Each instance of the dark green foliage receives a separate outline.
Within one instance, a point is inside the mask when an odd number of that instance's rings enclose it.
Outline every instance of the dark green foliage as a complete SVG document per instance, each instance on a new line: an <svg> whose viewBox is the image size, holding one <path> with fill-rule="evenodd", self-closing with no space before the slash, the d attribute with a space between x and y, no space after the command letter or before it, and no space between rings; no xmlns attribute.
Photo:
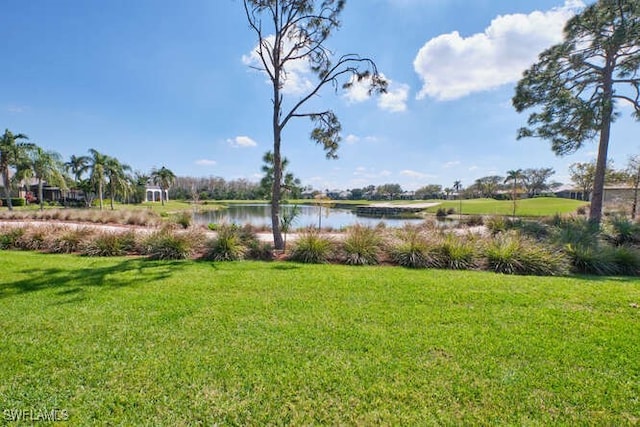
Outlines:
<svg viewBox="0 0 640 427"><path fill-rule="evenodd" d="M436 217L441 218L443 218L447 216L447 212L445 208L438 208L436 213Z"/></svg>
<svg viewBox="0 0 640 427"><path fill-rule="evenodd" d="M71 228L69 229L64 229L55 235L47 246L47 250L52 253L75 253L80 252L95 232L93 229L87 228Z"/></svg>
<svg viewBox="0 0 640 427"><path fill-rule="evenodd" d="M620 246L612 249L612 257L617 267L617 273L622 275L631 276L636 276L640 275L640 252L636 249L624 246Z"/></svg>
<svg viewBox="0 0 640 427"><path fill-rule="evenodd" d="M563 245L570 244L575 246L594 247L599 244L600 232L600 227L583 218L570 218L560 220L556 227L552 232L552 241L554 241L561 246Z"/></svg>
<svg viewBox="0 0 640 427"><path fill-rule="evenodd" d="M407 226L397 232L397 239L392 245L390 255L392 261L401 266L411 268L416 268L439 267L439 261L436 255L433 251L433 247L430 243L417 227Z"/></svg>
<svg viewBox="0 0 640 427"><path fill-rule="evenodd" d="M505 232L510 228L510 221L506 217L500 216L491 216L485 223L489 231L494 235Z"/></svg>
<svg viewBox="0 0 640 427"><path fill-rule="evenodd" d="M252 240L247 243L247 251L244 258L251 260L266 261L272 261L274 257L273 251L273 247L271 243L259 241L257 238Z"/></svg>
<svg viewBox="0 0 640 427"><path fill-rule="evenodd" d="M24 235L25 231L23 228L15 227L6 227L0 229L0 249L17 249L20 238Z"/></svg>
<svg viewBox="0 0 640 427"><path fill-rule="evenodd" d="M351 265L371 265L378 264L381 250L382 239L378 230L368 227L357 225L349 228L347 235L342 245L344 256L344 263Z"/></svg>
<svg viewBox="0 0 640 427"><path fill-rule="evenodd" d="M24 198L11 198L11 202L12 206L17 207L26 206L26 199ZM0 206L7 205L7 199L3 199L1 200L0 201Z"/></svg>
<svg viewBox="0 0 640 427"><path fill-rule="evenodd" d="M217 237L210 242L206 257L211 260L216 261L231 261L240 260L244 258L247 251L247 248L241 235L241 231L236 225L222 225L217 232Z"/></svg>
<svg viewBox="0 0 640 427"><path fill-rule="evenodd" d="M289 257L291 260L306 263L325 263L329 261L335 252L335 244L333 240L324 236L315 229L309 229L299 235L293 246Z"/></svg>
<svg viewBox="0 0 640 427"><path fill-rule="evenodd" d="M96 235L85 244L82 253L88 256L106 257L113 256L122 256L133 252L136 246L136 237L133 232L121 233L114 233L104 232Z"/></svg>
<svg viewBox="0 0 640 427"><path fill-rule="evenodd" d="M188 229L191 224L193 219L191 212L182 211L175 215L174 222L179 225L184 229Z"/></svg>
<svg viewBox="0 0 640 427"><path fill-rule="evenodd" d="M462 221L468 226L480 226L484 225L484 218L480 215L469 215Z"/></svg>
<svg viewBox="0 0 640 427"><path fill-rule="evenodd" d="M188 233L176 233L166 229L154 232L145 238L142 243L142 253L149 256L150 259L157 260L176 260L189 258L195 250L200 242L198 236Z"/></svg>
<svg viewBox="0 0 640 427"><path fill-rule="evenodd" d="M458 270L465 270L474 268L476 265L476 250L473 241L465 237L460 237L452 234L447 236L437 245L435 249L439 259L438 264L443 268Z"/></svg>
<svg viewBox="0 0 640 427"><path fill-rule="evenodd" d="M605 225L606 237L611 243L617 246L633 244L637 244L640 243L640 225L631 221L627 218L622 216L611 216Z"/></svg>
<svg viewBox="0 0 640 427"><path fill-rule="evenodd" d="M577 273L595 275L614 275L618 273L618 269L613 250L608 247L600 247L597 245L567 244L564 249L570 259L573 271Z"/></svg>
<svg viewBox="0 0 640 427"><path fill-rule="evenodd" d="M547 248L518 236L505 234L490 241L484 251L487 269L499 273L509 274L546 276L563 275L568 272L568 261L565 254L560 251Z"/></svg>

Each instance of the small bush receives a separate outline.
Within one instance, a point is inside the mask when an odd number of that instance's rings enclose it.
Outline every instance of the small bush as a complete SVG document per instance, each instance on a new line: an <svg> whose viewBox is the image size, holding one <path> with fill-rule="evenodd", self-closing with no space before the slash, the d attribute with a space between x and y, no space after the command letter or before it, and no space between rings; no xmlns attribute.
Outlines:
<svg viewBox="0 0 640 427"><path fill-rule="evenodd" d="M612 258L616 265L619 274L627 276L636 276L640 275L640 252L633 248L624 246L620 246L612 249Z"/></svg>
<svg viewBox="0 0 640 427"><path fill-rule="evenodd" d="M15 249L19 248L18 243L21 238L25 233L25 229L20 227L3 227L0 231L0 249L6 250L7 249Z"/></svg>
<svg viewBox="0 0 640 427"><path fill-rule="evenodd" d="M136 245L136 238L135 233L131 232L121 233L114 233L104 232L98 234L86 243L82 251L83 255L105 257L116 256L122 256L132 252Z"/></svg>
<svg viewBox="0 0 640 427"><path fill-rule="evenodd" d="M431 251L431 247L427 239L419 231L416 227L406 226L398 232L397 236L398 240L392 245L390 256L393 262L401 266L412 268L416 268L439 267L438 260Z"/></svg>
<svg viewBox="0 0 640 427"><path fill-rule="evenodd" d="M465 225L473 227L474 226L480 226L484 225L484 218L480 215L471 215L464 218L463 222Z"/></svg>
<svg viewBox="0 0 640 427"><path fill-rule="evenodd" d="M273 261L273 245L267 242L262 242L256 239L257 240L252 241L247 244L247 252L245 256L246 259L264 261Z"/></svg>
<svg viewBox="0 0 640 427"><path fill-rule="evenodd" d="M188 229L191 224L193 218L190 212L183 211L176 214L174 221L175 220L176 224L180 225L183 229Z"/></svg>
<svg viewBox="0 0 640 427"><path fill-rule="evenodd" d="M576 214L581 215L585 215L587 214L587 210L588 206L579 206L576 210Z"/></svg>
<svg viewBox="0 0 640 427"><path fill-rule="evenodd" d="M439 264L444 268L459 270L465 270L473 268L476 266L476 251L473 243L458 236L452 234L447 236L437 245L436 250L439 260Z"/></svg>
<svg viewBox="0 0 640 427"><path fill-rule="evenodd" d="M310 229L300 234L293 245L290 255L290 260L306 263L327 263L334 253L335 249L335 243L330 239L324 236L314 229Z"/></svg>
<svg viewBox="0 0 640 427"><path fill-rule="evenodd" d="M522 235L533 238L539 241L546 239L550 234L549 226L544 224L539 221L524 221L518 220L513 223L513 227L519 231Z"/></svg>
<svg viewBox="0 0 640 427"><path fill-rule="evenodd" d="M226 225L219 228L217 237L210 242L207 253L206 258L215 261L231 261L240 260L244 258L247 251L247 247L243 241L240 230L236 225Z"/></svg>
<svg viewBox="0 0 640 427"><path fill-rule="evenodd" d="M506 232L510 227L510 223L508 219L502 216L491 216L485 223L489 231L494 235Z"/></svg>
<svg viewBox="0 0 640 427"><path fill-rule="evenodd" d="M486 263L488 269L497 273L509 274L546 276L563 275L567 273L568 269L568 261L564 253L560 251L549 249L544 246L513 235L504 235L492 240L487 246L484 252Z"/></svg>
<svg viewBox="0 0 640 427"><path fill-rule="evenodd" d="M75 253L80 251L94 233L93 229L87 228L63 228L57 235L52 238L47 247L46 250L53 253Z"/></svg>
<svg viewBox="0 0 640 427"><path fill-rule="evenodd" d="M598 245L600 236L600 230L598 226L591 223L587 220L583 218L570 218L568 219L562 219L552 232L552 241L556 242L558 245L563 246L568 244L581 247L594 247Z"/></svg>
<svg viewBox="0 0 640 427"><path fill-rule="evenodd" d="M143 254L148 255L150 259L159 260L176 260L189 258L196 249L201 240L201 236L188 233L177 233L173 232L168 229L162 229L151 234L142 242L142 250Z"/></svg>
<svg viewBox="0 0 640 427"><path fill-rule="evenodd" d="M346 237L342 245L342 249L345 257L345 263L351 265L371 265L378 264L382 241L378 230L367 227L356 225L348 229Z"/></svg>
<svg viewBox="0 0 640 427"><path fill-rule="evenodd" d="M452 215L456 213L456 212L455 208L451 208L453 207L449 208L448 208L446 212L448 216L449 215Z"/></svg>
<svg viewBox="0 0 640 427"><path fill-rule="evenodd" d="M608 247L600 247L597 245L592 245L572 244L570 243L565 246L565 251L569 258L574 272L578 273L596 275L603 275L605 276L618 274L619 270L614 251Z"/></svg>
<svg viewBox="0 0 640 427"><path fill-rule="evenodd" d="M611 243L617 246L633 244L636 244L640 242L640 226L627 218L622 216L612 216L605 225L606 237Z"/></svg>
<svg viewBox="0 0 640 427"><path fill-rule="evenodd" d="M436 217L441 218L443 218L447 216L447 213L445 208L438 208L436 213Z"/></svg>

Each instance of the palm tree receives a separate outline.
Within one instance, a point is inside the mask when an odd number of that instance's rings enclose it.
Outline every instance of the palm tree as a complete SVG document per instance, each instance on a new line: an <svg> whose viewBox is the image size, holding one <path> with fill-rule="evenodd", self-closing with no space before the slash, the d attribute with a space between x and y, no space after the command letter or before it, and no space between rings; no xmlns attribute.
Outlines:
<svg viewBox="0 0 640 427"><path fill-rule="evenodd" d="M512 215L515 219L516 211L517 199L517 195L518 181L522 182L525 176L522 169L515 170L511 170L507 171L507 175L504 181L505 184L511 181L512 185L512 191L513 209L513 213Z"/></svg>
<svg viewBox="0 0 640 427"><path fill-rule="evenodd" d="M43 186L45 181L49 184L56 184L63 188L66 187L65 178L62 171L64 167L60 154L54 151L48 151L38 146L34 146L28 153L29 161L25 164L26 168L22 175L25 176L33 176L38 181L38 198L41 211L44 207Z"/></svg>
<svg viewBox="0 0 640 427"><path fill-rule="evenodd" d="M105 164L105 175L108 180L108 185L111 198L110 206L112 211L114 208L114 199L119 191L125 194L129 191L129 181L126 172L131 170L130 166L121 163L115 158L109 156Z"/></svg>
<svg viewBox="0 0 640 427"><path fill-rule="evenodd" d="M21 140L28 140L27 136L23 134L14 134L7 129L0 139L0 172L2 176L4 184L4 190L5 196L9 210L13 210L10 189L11 185L10 174L10 168L15 167L24 162L26 158L27 151L34 146L33 144L19 141Z"/></svg>
<svg viewBox="0 0 640 427"><path fill-rule="evenodd" d="M103 210L103 190L105 183L107 162L109 161L110 157L101 153L94 149L90 149L89 152L90 156L88 158L87 167L90 171L90 175L89 180L93 188L97 188L100 210Z"/></svg>
<svg viewBox="0 0 640 427"><path fill-rule="evenodd" d="M461 219L462 211L462 197L460 193L460 192L462 188L461 181L459 180L455 180L453 186L453 190L455 190L458 195L459 203L459 219Z"/></svg>
<svg viewBox="0 0 640 427"><path fill-rule="evenodd" d="M70 160L64 163L65 170L73 174L75 181L79 183L81 181L81 177L84 172L86 172L89 160L89 157L85 156L81 156L71 155Z"/></svg>
<svg viewBox="0 0 640 427"><path fill-rule="evenodd" d="M175 174L167 168L163 166L159 169L153 169L151 173L151 179L154 184L159 186L161 191L161 202L164 207L165 192L172 185L176 178Z"/></svg>

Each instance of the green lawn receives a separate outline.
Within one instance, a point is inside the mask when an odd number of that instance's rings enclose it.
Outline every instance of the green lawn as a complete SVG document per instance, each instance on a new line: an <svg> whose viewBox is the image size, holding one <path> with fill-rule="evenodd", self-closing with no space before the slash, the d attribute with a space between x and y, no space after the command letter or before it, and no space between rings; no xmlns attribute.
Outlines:
<svg viewBox="0 0 640 427"><path fill-rule="evenodd" d="M587 205L589 203L575 200L559 198L532 198L517 200L516 213L517 216L527 216L531 217L540 216L552 216L556 214L563 214L574 213L578 207ZM472 199L462 201L462 213L476 215L511 215L513 212L513 202L509 200L501 201L490 199ZM435 213L438 208L455 209L457 214L460 210L460 202L456 200L445 201L433 200L433 202L442 202L439 206L430 208L426 211Z"/></svg>
<svg viewBox="0 0 640 427"><path fill-rule="evenodd" d="M64 409L72 425L212 425L317 424L340 425L551 425L636 425L640 420L640 333L640 281L628 279L512 277L487 273L405 269L386 267L309 266L285 263L257 263L152 262L133 258L99 259L0 251L0 326L0 409Z"/></svg>

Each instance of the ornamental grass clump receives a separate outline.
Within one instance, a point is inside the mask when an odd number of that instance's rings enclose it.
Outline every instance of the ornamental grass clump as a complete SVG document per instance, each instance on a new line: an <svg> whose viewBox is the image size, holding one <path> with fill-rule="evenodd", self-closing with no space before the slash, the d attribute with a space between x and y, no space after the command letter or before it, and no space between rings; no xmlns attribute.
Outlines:
<svg viewBox="0 0 640 427"><path fill-rule="evenodd" d="M342 250L344 254L344 262L349 265L373 265L378 264L383 240L378 230L372 228L358 225L349 228L346 236L342 244Z"/></svg>
<svg viewBox="0 0 640 427"><path fill-rule="evenodd" d="M207 244L207 251L206 258L215 261L234 261L244 259L248 249L244 242L241 235L241 231L237 226L232 224L233 225L224 225L218 228L217 236Z"/></svg>
<svg viewBox="0 0 640 427"><path fill-rule="evenodd" d="M96 234L94 237L87 242L82 250L82 254L88 256L102 257L121 256L133 253L136 247L136 236L134 232L131 231L123 233L105 232Z"/></svg>
<svg viewBox="0 0 640 427"><path fill-rule="evenodd" d="M441 267L438 258L434 252L431 244L424 234L420 232L419 228L408 225L397 231L395 241L391 244L390 257L395 264L405 267L414 268Z"/></svg>
<svg viewBox="0 0 640 427"><path fill-rule="evenodd" d="M443 238L436 244L435 251L437 255L439 265L443 268L458 270L466 270L475 268L477 265L476 259L478 254L475 248L477 243L473 237L464 237L453 234L449 234Z"/></svg>
<svg viewBox="0 0 640 427"><path fill-rule="evenodd" d="M25 229L21 227L2 227L0 230L0 248L5 250L10 249L19 249L18 243L21 238L25 233Z"/></svg>
<svg viewBox="0 0 640 427"><path fill-rule="evenodd" d="M95 230L87 227L83 227L81 228L60 228L60 231L52 238L47 246L46 251L53 253L73 253L80 252L81 250L95 233Z"/></svg>
<svg viewBox="0 0 640 427"><path fill-rule="evenodd" d="M640 225L623 216L616 215L609 218L604 227L605 234L604 235L607 240L615 246L630 245L638 245L640 242Z"/></svg>
<svg viewBox="0 0 640 427"><path fill-rule="evenodd" d="M152 233L143 240L141 244L142 253L149 256L150 259L157 260L177 260L190 258L200 247L204 240L202 234L194 232L188 233L178 233L166 228Z"/></svg>
<svg viewBox="0 0 640 427"><path fill-rule="evenodd" d="M504 234L489 241L484 251L485 265L488 270L504 274L551 276L563 275L567 274L569 267L568 259L563 252L513 234Z"/></svg>
<svg viewBox="0 0 640 427"><path fill-rule="evenodd" d="M296 241L292 246L289 256L290 260L306 263L327 263L335 253L336 246L333 240L323 235L318 231L314 229L308 229L299 235Z"/></svg>

